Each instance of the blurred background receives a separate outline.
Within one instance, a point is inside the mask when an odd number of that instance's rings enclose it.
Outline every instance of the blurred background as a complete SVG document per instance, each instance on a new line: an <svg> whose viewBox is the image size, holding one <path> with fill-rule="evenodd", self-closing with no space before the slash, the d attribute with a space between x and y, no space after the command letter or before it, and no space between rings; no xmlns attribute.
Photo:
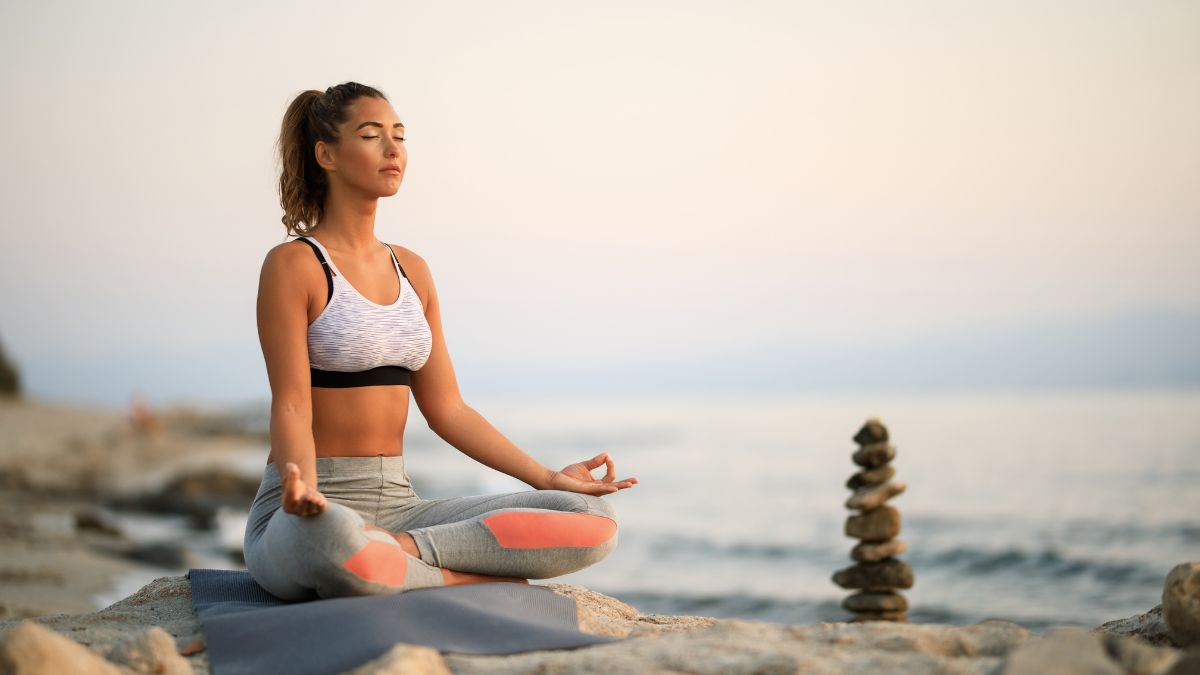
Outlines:
<svg viewBox="0 0 1200 675"><path fill-rule="evenodd" d="M0 250L0 330L7 395L0 407L0 617L102 608L158 576L198 567L239 567L243 522L266 459L269 389L254 322L258 275L266 250L284 240L274 147L284 109L297 93L353 80L382 89L406 125L409 164L399 194L380 203L376 235L422 254L438 284L447 343L464 397L509 438L553 469L606 450L641 485L608 497L622 518L621 546L598 566L554 580L582 584L652 612L705 614L798 623L848 618L830 574L851 563L842 531L854 433L867 417L879 416L894 436L906 559L916 571L909 620L966 623L999 616L1039 629L1055 623L1097 624L1154 607L1167 570L1200 553L1200 293L1200 87L1199 5L1185 2L718 2L559 3L521 2L359 3L7 3L0 11L3 244ZM474 462L429 432L413 404L405 444L415 488L426 498L530 488Z"/></svg>

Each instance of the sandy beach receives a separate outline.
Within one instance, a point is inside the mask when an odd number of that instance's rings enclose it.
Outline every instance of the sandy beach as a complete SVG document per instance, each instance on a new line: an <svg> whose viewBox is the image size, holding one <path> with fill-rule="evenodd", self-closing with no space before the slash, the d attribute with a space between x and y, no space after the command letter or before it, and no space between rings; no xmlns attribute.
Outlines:
<svg viewBox="0 0 1200 675"><path fill-rule="evenodd" d="M127 414L49 402L2 398L0 406L0 617L4 619L95 611L123 577L149 577L162 568L149 563L164 552L144 549L122 534L110 506L153 494L170 478L222 466L223 460L242 449L254 439L211 427L217 420L190 409L156 411L160 430L144 432L132 424Z"/></svg>

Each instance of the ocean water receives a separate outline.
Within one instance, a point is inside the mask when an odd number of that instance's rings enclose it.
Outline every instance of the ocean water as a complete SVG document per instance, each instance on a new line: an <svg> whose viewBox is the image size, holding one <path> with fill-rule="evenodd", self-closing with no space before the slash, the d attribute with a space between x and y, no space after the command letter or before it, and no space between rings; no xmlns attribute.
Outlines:
<svg viewBox="0 0 1200 675"><path fill-rule="evenodd" d="M908 490L890 502L903 514L900 537L910 549L899 556L913 567L916 585L907 591L910 621L969 624L988 618L1010 619L1037 631L1059 624L1094 625L1146 611L1160 602L1163 579L1174 564L1200 557L1200 390L1003 392L700 396L669 399L468 401L507 437L544 464L557 469L607 450L615 460L618 480L636 475L639 485L608 496L621 521L619 545L610 556L590 568L548 581L581 584L626 601L644 612L709 615L802 624L851 618L839 603L850 592L831 583L832 572L849 565L854 540L844 536L846 480L855 471L852 436L868 417L877 416L888 426L897 454L893 464ZM524 490L529 486L471 460L429 432L413 404L406 439L407 467L417 493L427 498ZM226 514L214 541L239 544L245 514ZM212 558L207 566L238 567Z"/></svg>

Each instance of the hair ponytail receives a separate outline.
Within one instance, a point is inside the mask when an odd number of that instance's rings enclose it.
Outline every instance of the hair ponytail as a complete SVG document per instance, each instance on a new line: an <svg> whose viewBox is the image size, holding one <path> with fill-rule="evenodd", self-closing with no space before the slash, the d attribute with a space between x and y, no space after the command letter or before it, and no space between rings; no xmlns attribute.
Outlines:
<svg viewBox="0 0 1200 675"><path fill-rule="evenodd" d="M289 236L309 234L317 228L323 216L329 184L325 170L317 163L314 152L315 145L319 140L332 144L338 141L338 128L347 119L349 106L360 96L370 96L387 100L386 96L376 88L354 82L346 82L329 88L323 92L315 90L304 90L291 101L284 115L277 144L280 162L279 197L284 213L281 219Z"/></svg>

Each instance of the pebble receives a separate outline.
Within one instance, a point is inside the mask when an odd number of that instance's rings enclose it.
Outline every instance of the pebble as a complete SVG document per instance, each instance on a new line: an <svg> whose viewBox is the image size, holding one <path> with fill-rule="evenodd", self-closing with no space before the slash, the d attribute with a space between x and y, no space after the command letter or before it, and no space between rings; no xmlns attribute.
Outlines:
<svg viewBox="0 0 1200 675"><path fill-rule="evenodd" d="M877 562L889 557L895 556L907 551L906 543L896 538L882 542L861 542L852 549L850 555L851 559L861 562Z"/></svg>
<svg viewBox="0 0 1200 675"><path fill-rule="evenodd" d="M881 466L891 461L895 457L896 447L886 441L862 446L853 454L852 458L855 463L861 466L872 468Z"/></svg>
<svg viewBox="0 0 1200 675"><path fill-rule="evenodd" d="M894 467L890 465L885 465L872 469L865 469L851 476L847 482L846 487L853 490L866 485L874 485L883 483L895 476L896 471Z"/></svg>
<svg viewBox="0 0 1200 675"><path fill-rule="evenodd" d="M891 591L880 592L862 591L846 597L842 603L842 607L853 612L895 612L907 610L908 606L906 598L899 593Z"/></svg>
<svg viewBox="0 0 1200 675"><path fill-rule="evenodd" d="M887 441L889 439L887 430L879 418L869 418L864 425L853 437L854 442L860 445L866 445L883 441Z"/></svg>
<svg viewBox="0 0 1200 675"><path fill-rule="evenodd" d="M906 562L892 558L873 563L859 563L835 572L832 578L835 583L843 588L871 590L876 589L888 590L899 588L911 588L914 580L912 570Z"/></svg>
<svg viewBox="0 0 1200 675"><path fill-rule="evenodd" d="M857 490L845 503L846 509L856 509L866 511L877 509L894 496L901 494L906 488L906 483L898 481L891 481L873 486L866 486Z"/></svg>
<svg viewBox="0 0 1200 675"><path fill-rule="evenodd" d="M886 505L877 509L861 514L848 517L845 526L845 535L851 537L870 542L881 542L892 539L898 535L901 528L901 519L900 514L895 508Z"/></svg>

